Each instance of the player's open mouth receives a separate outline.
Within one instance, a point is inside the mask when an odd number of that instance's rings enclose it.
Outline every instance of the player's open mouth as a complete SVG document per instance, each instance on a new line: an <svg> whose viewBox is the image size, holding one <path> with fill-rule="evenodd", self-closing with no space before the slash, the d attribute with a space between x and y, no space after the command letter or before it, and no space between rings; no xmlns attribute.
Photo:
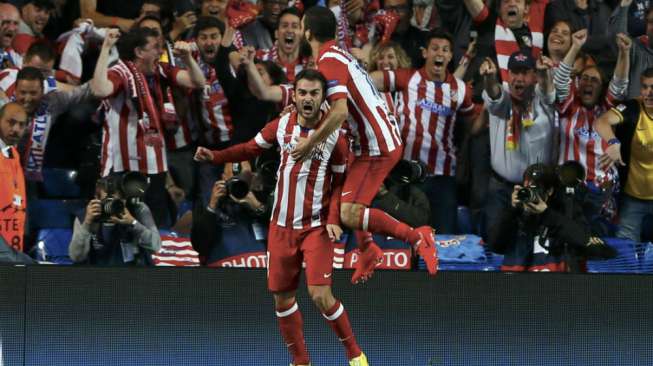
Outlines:
<svg viewBox="0 0 653 366"><path fill-rule="evenodd" d="M582 93L584 97L585 96L592 96L593 94L593 87L588 87L584 88Z"/></svg>
<svg viewBox="0 0 653 366"><path fill-rule="evenodd" d="M294 43L295 39L294 35L286 35L284 38L284 43L289 46L290 46Z"/></svg>
<svg viewBox="0 0 653 366"><path fill-rule="evenodd" d="M516 17L517 15L517 10L515 9L509 9L507 13L508 16L511 17Z"/></svg>
<svg viewBox="0 0 653 366"><path fill-rule="evenodd" d="M210 10L208 12L210 16L217 17L219 16L219 10L215 9L208 9Z"/></svg>
<svg viewBox="0 0 653 366"><path fill-rule="evenodd" d="M304 104L302 107L302 109L304 112L311 113L314 111L314 108L312 104Z"/></svg>
<svg viewBox="0 0 653 366"><path fill-rule="evenodd" d="M439 68L444 66L444 61L439 59L436 59L434 62L434 66L438 67Z"/></svg>

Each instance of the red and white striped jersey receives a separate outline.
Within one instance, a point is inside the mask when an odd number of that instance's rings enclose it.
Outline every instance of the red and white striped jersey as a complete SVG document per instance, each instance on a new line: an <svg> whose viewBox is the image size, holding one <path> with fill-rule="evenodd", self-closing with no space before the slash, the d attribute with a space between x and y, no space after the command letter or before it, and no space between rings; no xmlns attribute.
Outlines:
<svg viewBox="0 0 653 366"><path fill-rule="evenodd" d="M309 60L299 58L292 62L286 63L282 62L279 57L278 53L278 49L276 45L269 49L257 50L256 55L257 58L263 61L273 61L282 68L286 76L288 83L294 83L295 76L304 69L306 64Z"/></svg>
<svg viewBox="0 0 653 366"><path fill-rule="evenodd" d="M455 176L456 156L456 148L453 141L455 124L459 116L470 116L474 114L474 105L471 99L471 89L461 80L448 73L443 83L428 80L426 72L423 68L418 70L410 69L403 69L383 72L385 89L391 91L399 91L397 98L397 109L399 116L399 123L404 149L403 158L411 160L419 160L427 164L429 173L435 175Z"/></svg>
<svg viewBox="0 0 653 366"><path fill-rule="evenodd" d="M356 60L347 52L336 46L335 41L329 41L323 45L319 53L317 64L318 70L324 75L328 83L327 97L330 104L339 99L347 98L349 115L347 122L351 133L354 138L354 151L356 156L378 156L385 155L401 146L401 140L394 116L389 112L383 96L375 87L368 74Z"/></svg>
<svg viewBox="0 0 653 366"><path fill-rule="evenodd" d="M145 143L146 128L138 119L135 103L129 96L127 81L131 77L125 74L125 69L118 64L110 68L107 75L109 80L113 85L113 90L109 97L104 99L102 107L104 116L103 121L103 127L101 162L101 175L106 176L112 172L137 171L143 174L156 174L168 172L165 144L151 146ZM159 64L159 77L167 79L171 85L176 85L176 77L180 69L166 64ZM161 88L158 78L154 78L154 87ZM164 137L160 126L157 126L160 137L163 142Z"/></svg>
<svg viewBox="0 0 653 366"><path fill-rule="evenodd" d="M298 124L296 112L291 112L269 123L249 142L231 147L225 150L214 152L214 163L246 160L257 156L265 149L279 145L281 157L274 199L271 222L282 227L291 227L295 229L304 229L326 225L328 223L339 223L339 204L340 192L348 154L348 144L343 130L336 130L313 150L310 158L303 161L295 161L290 154L300 137L307 138L317 130L303 127Z"/></svg>
<svg viewBox="0 0 653 366"><path fill-rule="evenodd" d="M282 110L293 103L294 87L294 85L290 84L283 84L279 85L281 92L282 95L281 100L279 104L279 108Z"/></svg>
<svg viewBox="0 0 653 366"><path fill-rule="evenodd" d="M599 162L599 157L604 154L608 146L606 141L601 138L594 128L595 121L605 112L613 107L618 100L612 93L609 87L605 99L602 103L598 103L594 108L589 109L582 104L576 88L572 85L571 89L566 99L558 105L560 129L560 139L559 164L571 160L579 162L586 169L586 181L595 183L598 187L606 180L613 180L617 174L617 169L603 170Z"/></svg>
<svg viewBox="0 0 653 366"><path fill-rule="evenodd" d="M394 116L397 121L399 120L399 115L397 109L396 102L395 93L389 92L383 92L382 95L388 107L389 112Z"/></svg>
<svg viewBox="0 0 653 366"><path fill-rule="evenodd" d="M199 116L201 120L204 140L209 144L214 145L221 143L230 141L233 135L233 125L228 101L225 95L224 90L218 80L216 71L213 66L206 63L198 57L197 60L202 70L207 81L205 86L201 94L201 112Z"/></svg>
<svg viewBox="0 0 653 366"><path fill-rule="evenodd" d="M21 70L17 68L8 68L0 71L0 89L10 98L14 96L16 85L16 81L18 73ZM56 81L54 77L49 77L44 80L44 94L57 90L57 86Z"/></svg>

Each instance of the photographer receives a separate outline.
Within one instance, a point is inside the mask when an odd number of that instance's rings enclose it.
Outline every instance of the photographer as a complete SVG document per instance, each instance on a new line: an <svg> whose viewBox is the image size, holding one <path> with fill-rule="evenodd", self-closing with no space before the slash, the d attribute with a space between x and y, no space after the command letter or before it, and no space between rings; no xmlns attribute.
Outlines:
<svg viewBox="0 0 653 366"><path fill-rule="evenodd" d="M149 254L159 250L161 246L161 239L149 207L140 200L147 187L146 178L137 173L129 173L125 175L112 175L99 180L96 189L96 196L88 204L84 212L75 219L72 239L69 248L69 256L75 263L86 263L96 265L149 265Z"/></svg>
<svg viewBox="0 0 653 366"><path fill-rule="evenodd" d="M264 174L247 171L242 172L228 179L219 180L214 183L208 205L204 207L197 205L193 213L193 222L191 234L191 242L194 249L199 253L203 265L210 261L212 249L222 242L223 228L250 224L254 228L263 229L254 233L255 240L264 239L257 237L265 231L264 226L269 220L272 200L271 191L265 181ZM234 165L239 168L239 163Z"/></svg>
<svg viewBox="0 0 653 366"><path fill-rule="evenodd" d="M417 227L426 225L430 222L431 212L428 198L424 192L419 188L419 184L425 181L426 169L424 164L418 161L412 160L400 160L390 173L388 177L380 188L372 204L373 207L381 209L393 217L413 227Z"/></svg>
<svg viewBox="0 0 653 366"><path fill-rule="evenodd" d="M582 213L581 205L572 205L572 212L565 214L566 203L554 194L558 183L558 177L553 168L542 164L535 164L528 167L524 173L523 186L515 185L511 197L511 208L502 212L495 226L489 228L489 246L492 251L505 255L502 267L502 271L531 271L576 272L580 270L578 256L591 256L596 253L609 252L610 248L597 238L590 239L590 229Z"/></svg>

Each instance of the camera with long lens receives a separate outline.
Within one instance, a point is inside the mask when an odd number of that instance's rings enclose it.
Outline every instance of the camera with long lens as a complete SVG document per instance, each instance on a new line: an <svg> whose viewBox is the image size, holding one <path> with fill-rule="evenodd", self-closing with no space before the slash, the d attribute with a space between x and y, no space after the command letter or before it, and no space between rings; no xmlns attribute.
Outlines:
<svg viewBox="0 0 653 366"><path fill-rule="evenodd" d="M390 177L393 181L406 184L411 183L419 183L424 182L427 174L427 168L425 164L420 161L414 160L400 160L395 166L390 173Z"/></svg>
<svg viewBox="0 0 653 366"><path fill-rule="evenodd" d="M252 180L252 173L248 171L244 171L239 174L228 179L225 184L227 193L228 194L239 200L245 198L250 191L251 184Z"/></svg>
<svg viewBox="0 0 653 366"><path fill-rule="evenodd" d="M107 221L113 216L120 217L125 208L129 209L142 201L149 185L149 181L147 177L137 172L129 172L121 175L115 175L104 178L99 182L103 189L108 194L105 198L101 200L101 214L99 220L103 222ZM117 192L121 198L114 196Z"/></svg>
<svg viewBox="0 0 653 366"><path fill-rule="evenodd" d="M125 208L125 203L120 199L109 196L101 200L100 207L101 205L101 214L99 220L103 222L107 221L113 216L117 216L115 217L121 216Z"/></svg>
<svg viewBox="0 0 653 366"><path fill-rule="evenodd" d="M517 200L522 204L534 203L538 201L542 195L540 189L535 186L528 186L520 188L517 192Z"/></svg>

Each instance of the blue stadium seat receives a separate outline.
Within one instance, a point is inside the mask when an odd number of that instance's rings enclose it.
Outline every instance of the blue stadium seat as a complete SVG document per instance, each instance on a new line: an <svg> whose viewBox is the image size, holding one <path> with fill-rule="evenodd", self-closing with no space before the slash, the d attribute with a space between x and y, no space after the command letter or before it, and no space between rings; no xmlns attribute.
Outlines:
<svg viewBox="0 0 653 366"><path fill-rule="evenodd" d="M43 248L45 252L45 258L38 258L43 260L55 263L68 265L73 263L68 254L68 249L72 236L72 231L70 228L66 229L61 229L58 228L54 229L42 229L38 231L37 240L37 248Z"/></svg>
<svg viewBox="0 0 653 366"><path fill-rule="evenodd" d="M637 252L637 243L630 240L617 238L602 238L606 243L615 249L618 253L617 257L609 260L587 261L587 271L591 273L641 273L641 267Z"/></svg>
<svg viewBox="0 0 653 366"><path fill-rule="evenodd" d="M481 238L475 235L436 235L439 257L439 262L438 269L444 271L499 271L503 260L503 256L489 252L483 243ZM425 264L420 257L418 268L425 271Z"/></svg>
<svg viewBox="0 0 653 366"><path fill-rule="evenodd" d="M50 168L43 169L43 183L45 198L80 198L80 188L76 181L77 175L77 171L64 169Z"/></svg>
<svg viewBox="0 0 653 366"><path fill-rule="evenodd" d="M464 206L458 206L457 211L457 232L463 234L473 233L472 228L471 213L468 207Z"/></svg>
<svg viewBox="0 0 653 366"><path fill-rule="evenodd" d="M35 200L28 203L28 216L29 222L33 229L48 228L62 228L71 229L73 224L75 213L81 210L85 207L85 202L81 200Z"/></svg>
<svg viewBox="0 0 653 366"><path fill-rule="evenodd" d="M642 272L647 273L653 273L653 243L648 242L650 243L642 243L643 249L642 262L641 267L642 265Z"/></svg>

